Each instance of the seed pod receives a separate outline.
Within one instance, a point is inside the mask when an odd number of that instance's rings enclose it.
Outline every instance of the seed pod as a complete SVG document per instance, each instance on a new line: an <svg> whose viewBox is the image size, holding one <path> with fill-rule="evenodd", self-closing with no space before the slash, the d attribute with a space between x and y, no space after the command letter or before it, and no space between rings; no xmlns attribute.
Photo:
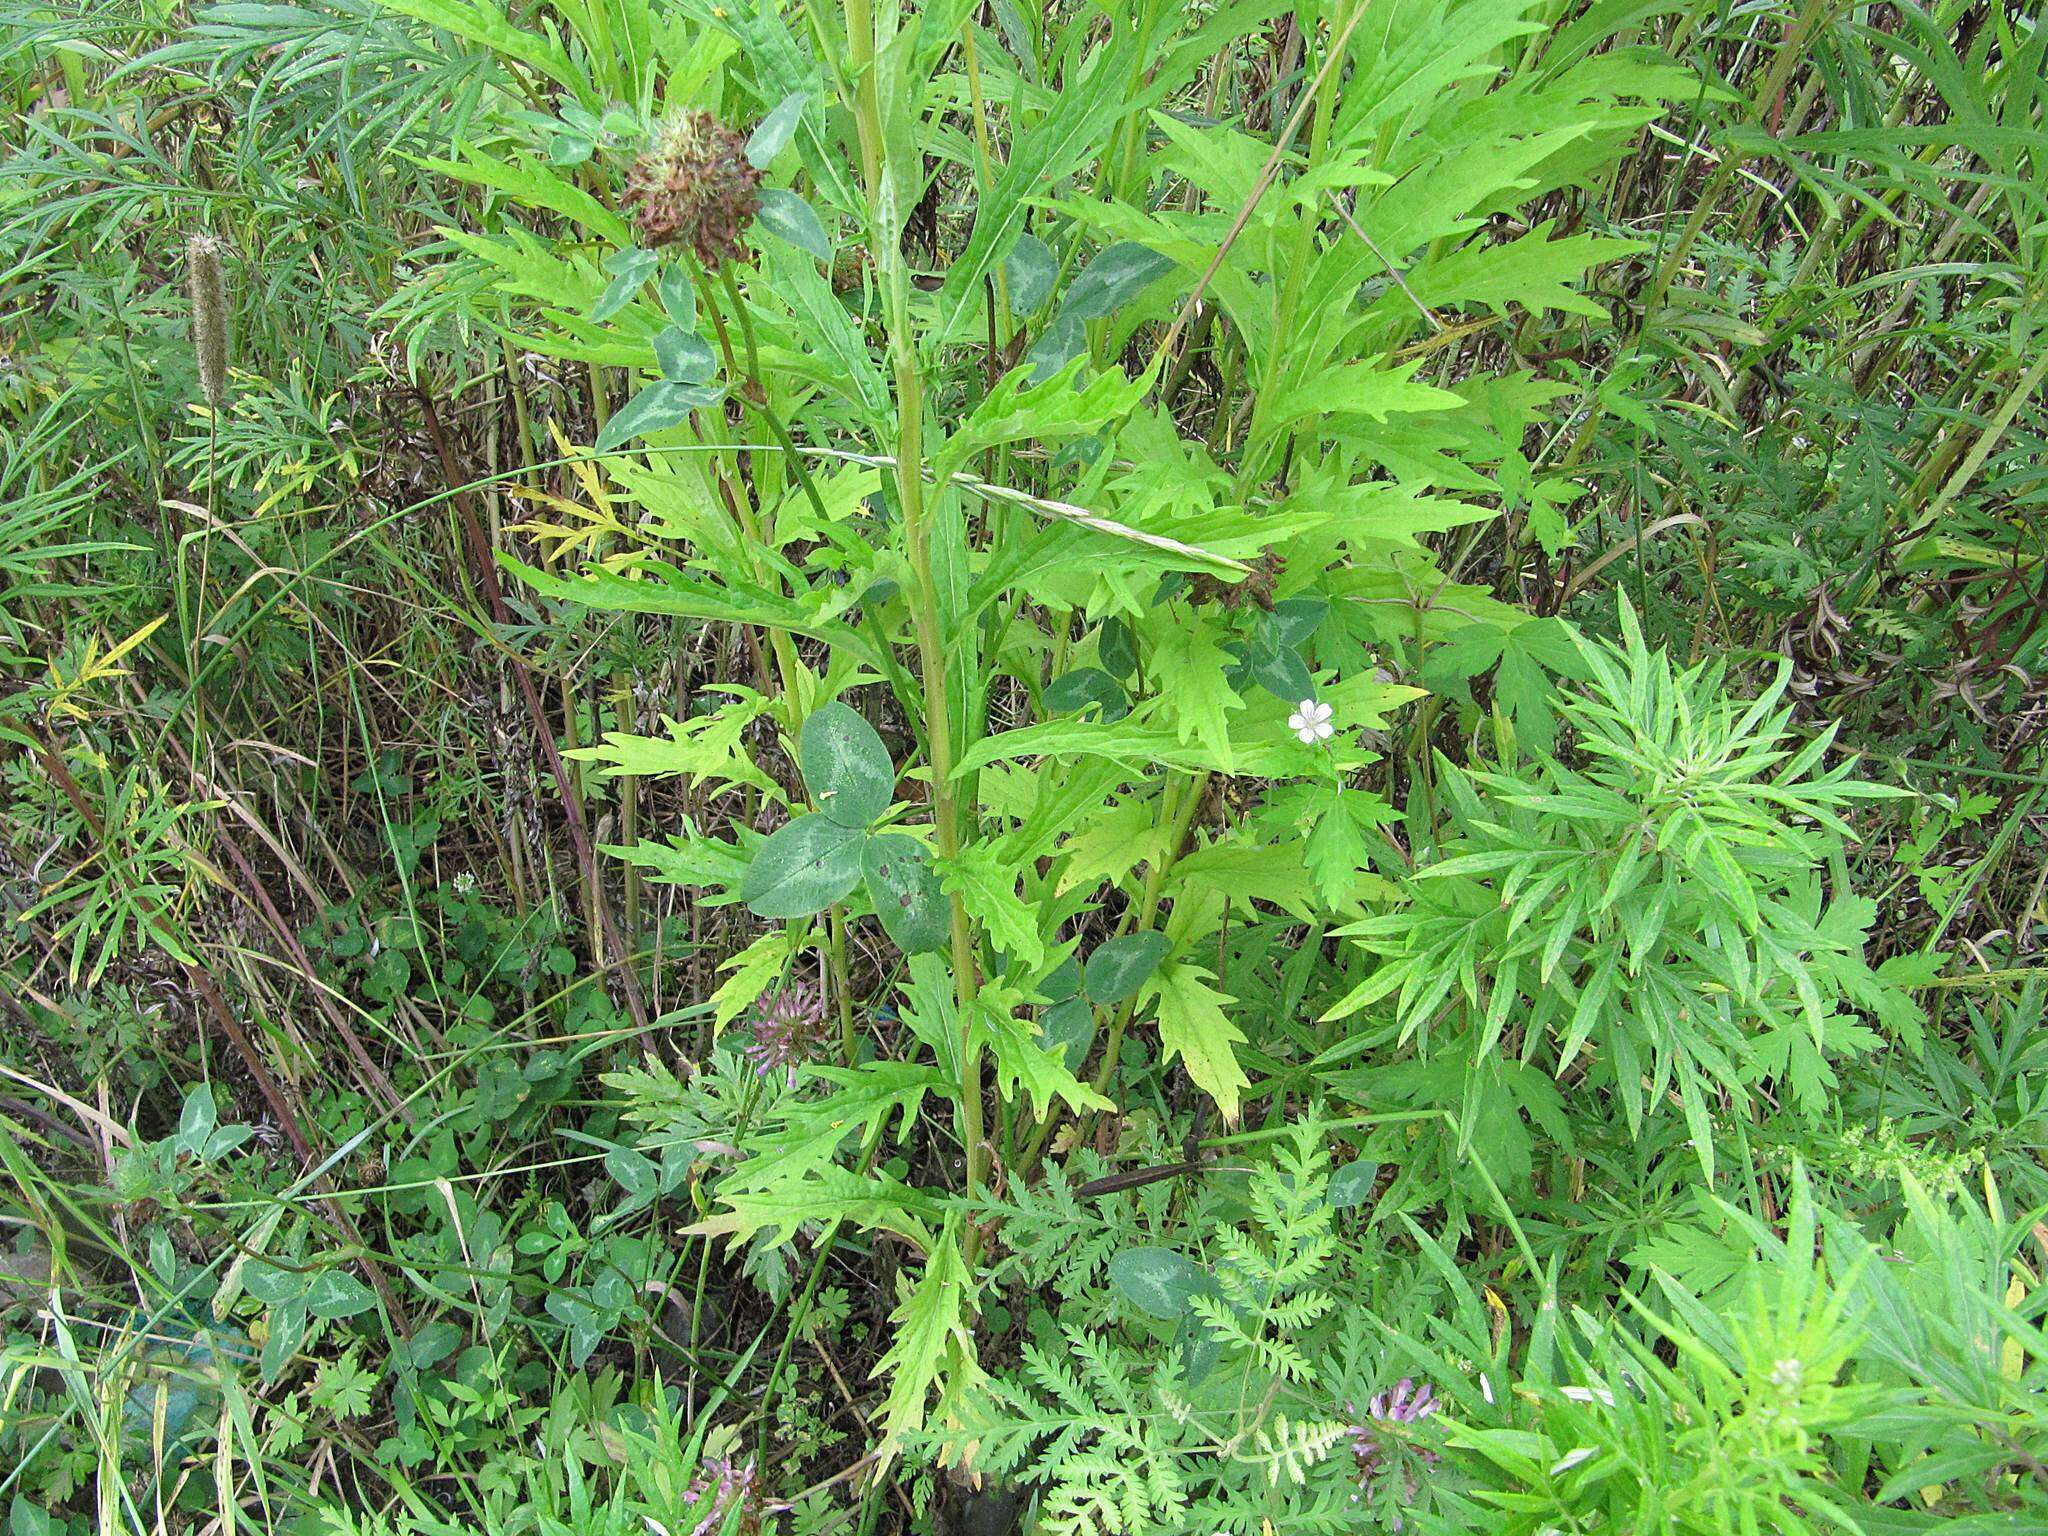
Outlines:
<svg viewBox="0 0 2048 1536"><path fill-rule="evenodd" d="M218 410L225 402L228 359L227 302L221 242L209 233L193 234L187 245L188 289L192 312L193 335L200 385L209 407Z"/></svg>

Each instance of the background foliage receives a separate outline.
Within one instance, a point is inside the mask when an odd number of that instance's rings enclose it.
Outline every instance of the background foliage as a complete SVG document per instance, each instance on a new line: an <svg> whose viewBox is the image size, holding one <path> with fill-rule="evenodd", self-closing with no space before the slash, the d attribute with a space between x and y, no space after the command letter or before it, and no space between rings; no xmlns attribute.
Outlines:
<svg viewBox="0 0 2048 1536"><path fill-rule="evenodd" d="M0 1498L11 1532L858 1533L2026 1531L2048 1520L2044 810L2043 27L2022 6L1672 0L1066 1L0 0L0 1000Z"/></svg>

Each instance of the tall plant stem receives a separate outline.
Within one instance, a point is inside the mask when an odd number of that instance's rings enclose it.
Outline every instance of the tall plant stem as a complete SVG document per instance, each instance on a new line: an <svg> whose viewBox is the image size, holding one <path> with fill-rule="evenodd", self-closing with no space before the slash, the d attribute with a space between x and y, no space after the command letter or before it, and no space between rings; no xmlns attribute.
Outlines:
<svg viewBox="0 0 2048 1536"><path fill-rule="evenodd" d="M1740 150L1731 149L1710 177L1676 243L1659 266L1643 301L1646 328L1674 279L1689 258L1693 246L1720 201L1721 195L1750 157ZM1805 44L1832 5L1834 0L1807 0L1766 74L1754 105L1754 117L1760 121L1767 119L1769 104L1777 98L1803 54Z"/></svg>
<svg viewBox="0 0 2048 1536"><path fill-rule="evenodd" d="M573 779L565 767L534 682L522 658L513 657L511 669L548 768L557 785L579 873L587 889L599 936L619 976L635 1026L646 1030L650 1021L632 955L616 926L601 885L592 844ZM494 555L487 543L431 398L421 391L417 396L441 469L460 512L476 576L496 624L507 625L512 617L497 580Z"/></svg>
<svg viewBox="0 0 2048 1536"><path fill-rule="evenodd" d="M954 783L953 723L946 647L932 558L932 528L923 479L925 454L922 381L908 303L909 279L893 229L873 227L869 247L887 279L888 345L896 390L896 446L894 473L911 582L905 594L919 657L937 850L942 861L957 858L966 838L957 787ZM982 1063L972 1021L978 983L972 931L960 895L949 892L950 942L960 1029L961 1084L956 1126L965 1159L965 1183L971 1193L985 1182L989 1159L983 1120ZM876 58L874 16L867 0L848 0L845 10L854 112L871 210L884 206L885 149L874 75Z"/></svg>

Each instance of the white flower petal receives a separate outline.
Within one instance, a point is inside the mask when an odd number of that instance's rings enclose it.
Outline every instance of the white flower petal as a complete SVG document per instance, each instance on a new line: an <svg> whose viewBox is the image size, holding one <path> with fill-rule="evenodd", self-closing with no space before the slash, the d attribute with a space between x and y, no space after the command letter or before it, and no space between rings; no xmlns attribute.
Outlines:
<svg viewBox="0 0 2048 1536"><path fill-rule="evenodd" d="M1314 728L1315 735L1320 739L1329 739L1334 733L1334 728L1326 719L1318 721Z"/></svg>
<svg viewBox="0 0 2048 1536"><path fill-rule="evenodd" d="M1308 724L1305 716L1299 712L1289 715L1287 723L1288 729L1299 732Z"/></svg>
<svg viewBox="0 0 2048 1536"><path fill-rule="evenodd" d="M1300 741L1304 744L1313 744L1316 739L1316 734L1313 728L1304 725L1296 729L1295 733Z"/></svg>

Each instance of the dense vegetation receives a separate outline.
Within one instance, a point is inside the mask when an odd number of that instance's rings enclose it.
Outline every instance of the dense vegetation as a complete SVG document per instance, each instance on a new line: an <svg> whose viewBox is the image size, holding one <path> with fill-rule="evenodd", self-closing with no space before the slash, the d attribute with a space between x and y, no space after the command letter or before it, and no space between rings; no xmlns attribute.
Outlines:
<svg viewBox="0 0 2048 1536"><path fill-rule="evenodd" d="M0 0L0 1505L10 1534L710 1536L744 1533L2011 1532L2048 1530L2048 989L2048 407L2047 36L2036 13L1971 0L218 0Z"/></svg>

